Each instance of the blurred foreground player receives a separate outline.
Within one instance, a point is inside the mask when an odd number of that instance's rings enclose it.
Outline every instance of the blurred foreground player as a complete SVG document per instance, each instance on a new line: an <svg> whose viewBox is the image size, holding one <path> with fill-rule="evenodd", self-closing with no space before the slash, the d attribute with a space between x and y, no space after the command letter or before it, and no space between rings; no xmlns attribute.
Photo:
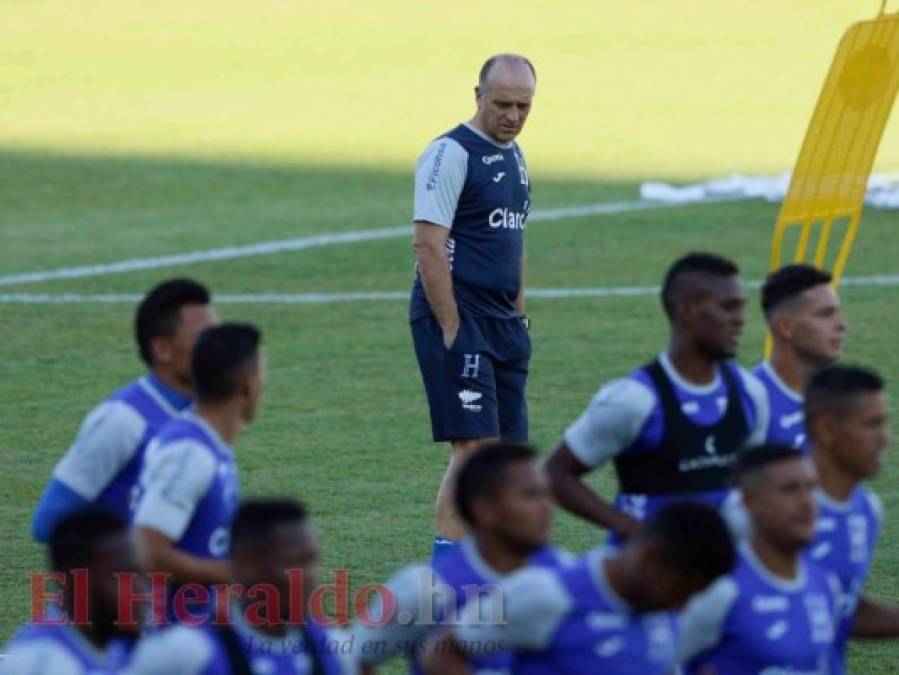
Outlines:
<svg viewBox="0 0 899 675"><path fill-rule="evenodd" d="M355 624L354 647L363 665L373 672L375 666L402 652L411 657L413 674L421 671L417 656L425 641L442 623L453 623L466 601L474 595L492 593L502 579L527 564L559 568L573 562L573 556L547 545L553 512L548 485L542 470L536 463L536 452L527 446L512 444L496 444L477 450L460 470L455 495L457 510L472 533L452 550L427 566L409 566L386 584L396 604L392 620L381 626ZM511 652L501 652L471 659L470 664L476 672L505 673L511 664ZM384 607L377 603L368 613L368 617L380 618Z"/></svg>
<svg viewBox="0 0 899 675"><path fill-rule="evenodd" d="M176 626L144 639L135 654L129 675L243 675L253 673L261 675L349 675L352 671L350 657L342 647L342 634L326 631L311 613L308 599L317 587L319 550L318 539L303 507L292 500L258 499L245 501L236 512L231 532L231 555L235 584L241 595L232 600L224 621L213 623L212 618L197 627ZM274 615L268 614L269 607L275 607Z"/></svg>
<svg viewBox="0 0 899 675"><path fill-rule="evenodd" d="M82 425L75 442L57 465L34 514L32 532L36 541L47 542L56 522L68 513L92 503L103 505L126 519L130 518L131 502L147 444L163 425L189 407L192 401L191 353L199 332L218 322L207 288L190 279L172 279L157 285L143 299L137 309L134 325L139 354L150 371L116 392L89 413Z"/></svg>
<svg viewBox="0 0 899 675"><path fill-rule="evenodd" d="M127 521L115 513L97 506L91 506L70 513L60 520L54 529L49 542L49 557L52 571L61 577L59 594L62 604L44 615L43 619L27 625L18 631L4 650L8 656L0 662L0 675L100 675L118 673L130 654L130 647L139 630L138 623L118 625L118 574L139 572L137 560L129 534Z"/></svg>
<svg viewBox="0 0 899 675"><path fill-rule="evenodd" d="M803 417L802 396L810 377L819 369L835 361L840 355L846 326L836 292L830 285L831 275L827 272L806 264L793 264L781 268L768 276L762 289L762 309L772 337L773 350L769 359L758 364L752 371L765 387L768 394L771 411L765 442L808 450L809 446Z"/></svg>
<svg viewBox="0 0 899 675"><path fill-rule="evenodd" d="M466 666L464 657L504 645L515 650L510 672L514 675L581 675L585 673L667 675L673 671L677 656L677 631L675 610L733 567L735 554L732 541L723 520L714 509L698 503L683 502L666 505L647 522L640 533L617 549L594 549L570 569L554 570L529 567L501 582L497 594L479 600L478 611L463 611L463 621L426 652L426 673L441 675L477 672Z"/></svg>
<svg viewBox="0 0 899 675"><path fill-rule="evenodd" d="M737 267L728 260L710 253L692 253L676 261L667 271L662 290L662 303L671 328L668 349L647 365L602 387L582 416L570 426L546 464L557 502L569 511L611 531L613 541L631 535L663 505L672 500L692 499L719 507L729 492L730 468L744 445L761 443L767 428L768 404L763 387L753 376L731 361L736 354L744 322L745 295ZM613 505L606 502L583 482L583 474L613 461L620 488Z"/></svg>
<svg viewBox="0 0 899 675"><path fill-rule="evenodd" d="M523 55L501 54L490 58L482 67L475 91L476 112L473 118L435 139L419 158L415 176L414 233L416 276L411 296L410 319L413 342L429 404L433 438L435 442L450 441L452 454L436 500L435 557L464 535L464 528L453 508L452 485L461 462L486 439L525 441L529 433L525 390L531 348L524 311L525 264L524 235L530 204L530 186L524 155L515 141L530 113L536 82L534 67Z"/></svg>
<svg viewBox="0 0 899 675"><path fill-rule="evenodd" d="M191 583L210 584L230 581L232 577L228 559L230 525L240 497L238 476L232 447L244 426L255 419L265 382L265 360L259 330L248 324L226 323L203 332L197 342L193 356L193 371L197 402L196 410L168 424L150 444L140 482L141 495L134 518L137 536L147 556L150 571L170 573L175 584Z"/></svg>
<svg viewBox="0 0 899 675"><path fill-rule="evenodd" d="M809 551L811 559L835 573L840 581L840 613L830 675L846 673L845 660L846 641L851 637L868 638L899 637L899 607L878 602L862 592L872 562L882 518L882 506L878 497L862 485L863 481L874 477L883 467L883 456L889 442L887 401L883 381L876 373L856 367L830 366L813 375L806 391L805 411L813 459L819 475L817 535Z"/></svg>
<svg viewBox="0 0 899 675"><path fill-rule="evenodd" d="M682 660L687 661L687 675L756 675L760 673L828 673L835 634L839 597L839 583L832 573L804 557L805 550L814 538L817 511L815 498L816 472L811 459L795 449L782 446L762 446L741 453L736 469L736 478L751 522L752 536L740 544L738 562L732 574L716 583L711 589L691 601L683 616Z"/></svg>

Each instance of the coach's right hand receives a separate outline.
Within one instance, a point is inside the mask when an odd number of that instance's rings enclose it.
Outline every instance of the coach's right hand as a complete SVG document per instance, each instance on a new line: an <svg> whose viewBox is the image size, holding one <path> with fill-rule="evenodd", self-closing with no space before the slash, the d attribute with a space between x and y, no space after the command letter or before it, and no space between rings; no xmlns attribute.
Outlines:
<svg viewBox="0 0 899 675"><path fill-rule="evenodd" d="M446 349L450 349L455 341L459 331L460 325L460 321L457 320L455 323L443 326L442 325L443 337L443 342Z"/></svg>

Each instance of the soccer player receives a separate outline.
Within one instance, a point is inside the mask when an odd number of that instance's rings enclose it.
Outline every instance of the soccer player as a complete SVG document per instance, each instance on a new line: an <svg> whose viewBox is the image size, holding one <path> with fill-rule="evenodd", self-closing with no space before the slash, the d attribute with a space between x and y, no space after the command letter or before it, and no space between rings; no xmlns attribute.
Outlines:
<svg viewBox="0 0 899 675"><path fill-rule="evenodd" d="M230 525L239 500L239 483L232 447L243 427L254 419L259 406L265 380L265 361L259 330L248 324L225 323L208 329L200 335L193 353L193 376L197 403L195 411L169 423L150 444L140 479L141 494L134 518L137 535L146 552L150 571L170 573L176 585L191 582L210 585L230 581L232 576L228 559Z"/></svg>
<svg viewBox="0 0 899 675"><path fill-rule="evenodd" d="M439 624L451 620L472 595L489 594L500 580L526 564L560 568L573 561L572 556L547 545L552 515L551 497L543 471L536 463L536 451L526 446L515 444L498 444L484 447L473 454L459 471L455 498L458 511L472 533L451 550L428 566L410 566L396 575L387 585L396 603L391 621L377 626L356 624L354 646L362 664L371 667L367 672L374 672L374 666L401 652L415 658L426 640ZM509 651L472 659L471 666L480 672L506 672L512 659ZM376 603L367 615L379 621L384 607ZM413 662L412 672L420 672L418 664Z"/></svg>
<svg viewBox="0 0 899 675"><path fill-rule="evenodd" d="M218 322L207 288L190 279L172 279L157 285L144 298L137 309L134 325L139 354L150 371L113 394L86 417L74 443L57 465L34 514L31 534L38 541L46 543L58 519L93 502L113 510L124 518L129 518L132 499L146 445L164 424L189 407L193 393L191 377L191 351L200 331Z"/></svg>
<svg viewBox="0 0 899 675"><path fill-rule="evenodd" d="M809 265L793 264L780 268L768 276L762 290L762 308L772 337L773 347L770 359L759 364L752 371L764 385L768 393L771 410L766 442L794 447L808 451L809 445L803 420L802 394L812 373L836 360L840 354L846 325L841 313L839 299L830 284L832 275Z"/></svg>
<svg viewBox="0 0 899 675"><path fill-rule="evenodd" d="M459 466L470 453L487 439L525 441L529 432L525 390L531 348L524 306L524 232L530 205L530 186L524 155L515 141L530 113L536 83L534 67L523 55L501 54L490 58L482 67L475 92L476 112L473 118L435 139L420 157L415 175L414 242L417 272L411 296L410 319L413 342L429 404L433 441L449 441L453 451L436 499L435 557L464 535L464 528L453 508L452 485Z"/></svg>
<svg viewBox="0 0 899 675"><path fill-rule="evenodd" d="M5 649L7 656L0 663L0 675L98 675L117 673L127 660L140 626L117 623L118 593L117 573L136 573L140 570L129 534L127 521L114 512L102 507L93 505L70 512L59 520L51 535L48 548L51 569L60 579L61 613L46 614L42 620L27 625L17 632Z"/></svg>
<svg viewBox="0 0 899 675"><path fill-rule="evenodd" d="M571 569L555 570L529 567L501 582L498 593L478 602L477 611L464 612L466 619L438 642L425 650L426 673L437 675L474 672L463 665L464 654L488 652L503 644L515 650L510 672L514 675L581 675L585 673L663 675L673 672L677 657L677 630L674 610L733 567L735 554L730 535L718 512L700 503L682 502L669 504L653 516L641 532L617 549L594 549Z"/></svg>
<svg viewBox="0 0 899 675"><path fill-rule="evenodd" d="M833 645L839 589L834 575L814 562L805 559L804 551L814 538L817 511L815 497L817 484L815 468L810 458L793 448L767 445L748 450L740 455L735 473L751 523L752 535L739 545L738 561L732 574L716 583L709 591L694 599L684 612L682 653L688 675L710 673L733 675L755 675L759 673L827 673Z"/></svg>
<svg viewBox="0 0 899 675"><path fill-rule="evenodd" d="M226 620L215 624L211 619L196 627L175 626L143 640L134 656L128 675L240 675L244 673L264 673L268 675L339 675L353 673L350 658L341 648L342 634L325 630L311 611L309 599L317 584L319 551L317 537L303 506L292 500L256 499L241 503L232 522L230 546L235 588L241 590L237 599L232 598ZM264 603L266 607L275 607L276 615L260 614L251 606ZM300 603L299 611L291 613L294 600Z"/></svg>
<svg viewBox="0 0 899 675"><path fill-rule="evenodd" d="M728 493L730 469L743 445L761 443L767 428L768 406L763 386L756 379L733 362L744 323L745 296L736 265L710 253L691 253L674 262L664 278L661 300L670 325L669 347L649 364L602 387L584 413L564 432L564 437L546 463L556 500L567 510L611 531L613 542L631 535L645 519L670 500L690 498L720 507ZM612 460L621 488L612 506L583 483L584 474Z"/></svg>
<svg viewBox="0 0 899 675"><path fill-rule="evenodd" d="M888 410L883 381L876 373L856 367L829 366L813 375L806 390L805 410L812 457L819 475L817 534L810 550L811 559L834 572L839 578L841 591L840 614L830 675L842 675L845 671L845 643L849 637L871 638L899 637L899 607L883 604L864 594L864 585L872 561L882 518L882 507L878 497L861 483L875 476L882 468L883 456L888 444Z"/></svg>

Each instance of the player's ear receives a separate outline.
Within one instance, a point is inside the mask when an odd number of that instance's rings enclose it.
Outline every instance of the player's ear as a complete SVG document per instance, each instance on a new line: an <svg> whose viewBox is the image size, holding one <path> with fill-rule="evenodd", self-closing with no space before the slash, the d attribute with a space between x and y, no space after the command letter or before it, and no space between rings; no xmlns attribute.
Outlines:
<svg viewBox="0 0 899 675"><path fill-rule="evenodd" d="M787 339L791 338L793 334L794 324L791 316L785 312L778 312L774 314L771 323L771 329L774 334L780 337Z"/></svg>
<svg viewBox="0 0 899 675"><path fill-rule="evenodd" d="M152 357L152 361L154 365L166 365L171 363L173 354L173 346L171 338L167 336L162 335L154 337L150 341L150 349Z"/></svg>

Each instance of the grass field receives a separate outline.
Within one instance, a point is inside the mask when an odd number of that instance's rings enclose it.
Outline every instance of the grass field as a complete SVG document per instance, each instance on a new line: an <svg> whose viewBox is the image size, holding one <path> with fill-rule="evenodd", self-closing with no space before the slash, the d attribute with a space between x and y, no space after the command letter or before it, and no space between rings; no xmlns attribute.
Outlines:
<svg viewBox="0 0 899 675"><path fill-rule="evenodd" d="M538 106L521 141L530 157L536 209L636 199L639 178L683 179L729 171L784 170L794 158L821 79L842 29L876 9L853 2L776 2L604 3L523 3L513 16L474 4L378 3L379 10L350 3L260 2L253 5L158 2L150 4L0 0L0 276L293 237L393 226L409 221L413 159L428 139L470 113L469 88L482 56L502 48L531 53L539 70ZM400 565L429 554L433 499L447 453L430 443L424 398L413 357L403 301L325 304L230 304L219 307L223 317L255 321L263 328L270 359L270 383L261 417L237 445L244 494L290 494L309 503L321 531L327 568L349 568L355 585L383 579ZM84 413L111 390L141 372L130 337L131 304L0 304L0 642L28 615L28 573L42 569L42 551L28 539L30 510ZM564 219L533 224L528 230L529 284L542 289L655 285L672 257L694 248L712 249L738 259L748 280L763 276L777 205L749 201ZM655 297L532 299L534 355L529 391L533 441L548 450L603 380L624 373L659 350L666 332ZM190 273L220 293L318 293L407 290L412 270L408 240L394 239L139 272L0 287L0 293L140 293L165 276ZM898 380L896 286L847 286L842 293L851 325L845 358L880 368L894 386ZM888 514L869 588L877 595L899 601L899 463L892 458L874 486L884 499ZM847 275L899 275L895 213L867 211ZM899 665L899 646L882 644L853 648L853 673L894 673ZM600 540L600 533L561 515L554 535L560 544L580 551ZM753 311L740 360L751 364L761 352L762 321ZM881 149L879 168L899 170L899 136L895 120ZM613 487L609 471L593 478L606 493Z"/></svg>

